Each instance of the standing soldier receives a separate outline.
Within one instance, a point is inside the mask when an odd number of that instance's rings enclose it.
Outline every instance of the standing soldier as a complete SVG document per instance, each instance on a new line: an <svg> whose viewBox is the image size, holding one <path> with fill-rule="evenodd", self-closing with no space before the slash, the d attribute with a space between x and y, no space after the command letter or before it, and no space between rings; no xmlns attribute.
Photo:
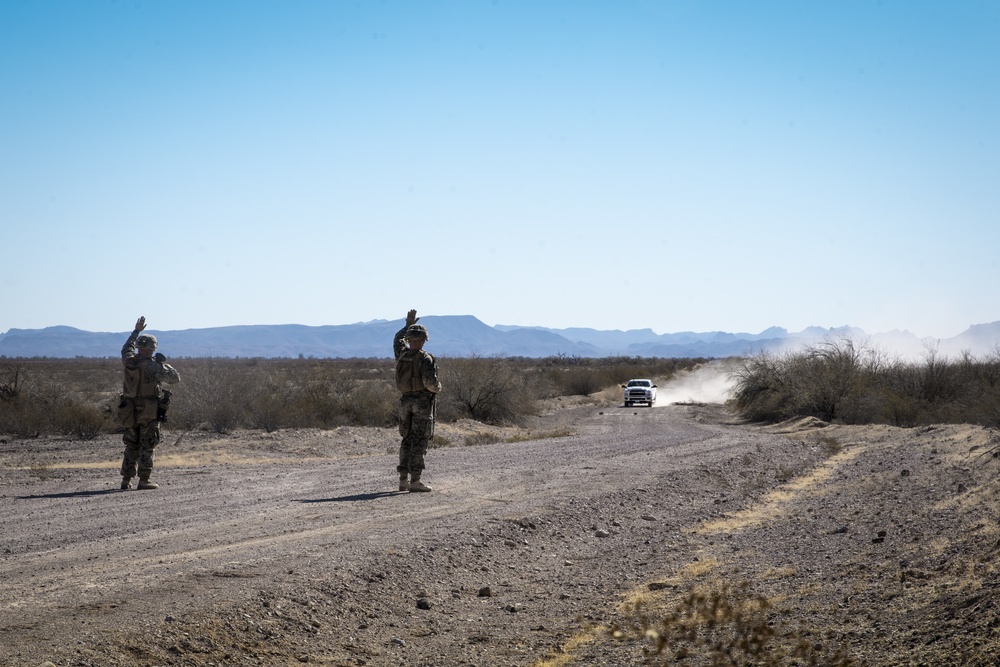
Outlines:
<svg viewBox="0 0 1000 667"><path fill-rule="evenodd" d="M121 353L124 370L123 394L119 409L119 419L125 428L123 440L125 446L121 472L121 490L129 490L131 478L138 472L139 480L136 489L156 489L159 485L149 480L153 467L153 450L160 441L159 421L165 419L165 407L169 399L169 392L161 393L161 382L174 383L179 382L179 374L173 367L165 363L164 355L155 352L158 340L152 335L140 333L147 327L144 315L137 320L135 328L123 346Z"/></svg>
<svg viewBox="0 0 1000 667"><path fill-rule="evenodd" d="M435 397L441 390L441 384L438 379L436 361L431 354L422 349L428 338L427 330L417 323L416 309L408 311L405 326L394 335L394 353L396 361L396 387L401 393L399 411L399 430L402 437L399 453L399 491L430 492L432 488L420 481L424 465L424 457L430 440L433 436L435 412Z"/></svg>

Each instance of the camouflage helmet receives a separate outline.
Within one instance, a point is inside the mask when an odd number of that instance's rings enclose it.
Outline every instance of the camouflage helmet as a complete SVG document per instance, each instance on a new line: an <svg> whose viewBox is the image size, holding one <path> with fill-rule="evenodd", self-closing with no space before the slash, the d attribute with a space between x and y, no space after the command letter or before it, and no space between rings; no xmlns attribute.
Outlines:
<svg viewBox="0 0 1000 667"><path fill-rule="evenodd" d="M150 334L141 334L136 340L136 344L139 349L156 350L158 343L156 337Z"/></svg>
<svg viewBox="0 0 1000 667"><path fill-rule="evenodd" d="M404 335L404 339L419 338L427 341L429 338L426 328L424 326L417 324L413 324L408 327Z"/></svg>

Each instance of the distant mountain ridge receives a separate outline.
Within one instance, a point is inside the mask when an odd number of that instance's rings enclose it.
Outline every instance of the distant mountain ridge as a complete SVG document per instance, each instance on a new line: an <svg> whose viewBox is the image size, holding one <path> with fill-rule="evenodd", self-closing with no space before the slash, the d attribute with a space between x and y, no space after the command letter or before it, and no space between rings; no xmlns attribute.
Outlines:
<svg viewBox="0 0 1000 667"><path fill-rule="evenodd" d="M979 357L1000 351L1000 321L973 325L960 335L946 339L920 338L906 330L870 335L860 329L848 326L832 328L810 327L794 334L781 327L771 327L757 334L714 331L657 334L650 329L627 330L563 329L501 325L490 327L471 315L455 316L422 316L420 321L430 330L429 350L441 356L502 356L540 358L554 356L594 358L614 356L677 358L686 357L719 358L750 355L763 350L776 351L847 338L864 342L899 356L920 358L933 348L939 355L954 356L967 351ZM344 325L246 325L184 330L148 330L160 339L162 351L170 357L269 358L387 358L392 356L391 337L404 324L402 319L391 321L382 320ZM89 332L66 326L54 326L41 329L12 329L0 335L0 358L37 357L62 358L89 357L117 357L129 332Z"/></svg>

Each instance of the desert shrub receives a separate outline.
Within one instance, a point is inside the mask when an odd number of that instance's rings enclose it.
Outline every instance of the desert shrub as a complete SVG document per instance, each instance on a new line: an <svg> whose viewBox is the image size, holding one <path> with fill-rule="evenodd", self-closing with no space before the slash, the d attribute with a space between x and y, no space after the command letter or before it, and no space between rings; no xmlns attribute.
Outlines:
<svg viewBox="0 0 1000 667"><path fill-rule="evenodd" d="M392 424L397 417L397 398L394 385L387 380L361 380L351 379L339 396L339 411L343 416L345 423L352 425L383 427Z"/></svg>
<svg viewBox="0 0 1000 667"><path fill-rule="evenodd" d="M745 360L736 366L732 374L734 385L732 404L741 415L753 421L777 421L797 416L812 416L825 421L838 420L847 423L862 423L878 418L885 411L879 396L880 375L893 365L881 352L846 339L821 343L798 352L775 354L765 352Z"/></svg>
<svg viewBox="0 0 1000 667"><path fill-rule="evenodd" d="M0 407L0 432L12 434L21 437L33 438L43 434L55 433L49 420L47 411L44 406L33 403L30 399L19 396L17 399L5 401Z"/></svg>
<svg viewBox="0 0 1000 667"><path fill-rule="evenodd" d="M250 425L250 407L264 389L263 377L250 371L247 366L238 362L211 359L197 363L191 364L181 372L182 384L174 391L169 419L188 428L204 424L217 433L224 434L242 426Z"/></svg>
<svg viewBox="0 0 1000 667"><path fill-rule="evenodd" d="M110 428L110 413L106 413L99 406L83 403L71 402L61 406L57 411L57 418L61 425L61 433L68 435L73 435L85 439L93 439Z"/></svg>
<svg viewBox="0 0 1000 667"><path fill-rule="evenodd" d="M306 378L300 384L296 384L290 397L290 403L292 418L295 424L303 427L330 428L336 426L338 422L338 406L337 390L323 378Z"/></svg>
<svg viewBox="0 0 1000 667"><path fill-rule="evenodd" d="M43 434L73 435L85 438L92 438L109 428L110 412L105 413L104 406L79 396L72 386L51 372L59 366L47 365L30 368L25 364L8 365L0 382L0 431L24 437L36 437Z"/></svg>
<svg viewBox="0 0 1000 667"><path fill-rule="evenodd" d="M710 665L714 667L754 665L769 667L800 664L845 667L854 663L839 650L828 652L808 639L808 634L796 628L778 630L769 619L771 604L766 598L752 593L747 582L733 584L723 581L715 581L702 585L694 585L671 607L665 610L646 599L640 599L625 608L623 621L610 629L611 636L618 641L640 643L647 665Z"/></svg>
<svg viewBox="0 0 1000 667"><path fill-rule="evenodd" d="M741 361L731 373L734 384L732 407L743 417L752 421L778 421L797 416L812 416L825 420L851 424L883 423L906 427L932 423L973 423L990 426L1000 425L1000 359L997 354L981 360L966 354L955 363L941 358L930 349L922 362L906 362L889 358L881 352L845 341L839 341L784 354L762 353Z"/></svg>
<svg viewBox="0 0 1000 667"><path fill-rule="evenodd" d="M24 382L25 374L25 367L23 363L12 363L4 365L0 371L0 401L7 402L11 402L17 399L20 394L21 388Z"/></svg>
<svg viewBox="0 0 1000 667"><path fill-rule="evenodd" d="M445 419L463 417L494 424L521 424L526 416L534 413L537 393L531 382L531 375L521 372L502 357L473 357L466 358L449 358L441 381L444 387L438 408L439 412Z"/></svg>
<svg viewBox="0 0 1000 667"><path fill-rule="evenodd" d="M252 391L247 397L247 403L249 420L247 425L251 428L258 428L270 432L292 425L290 418L289 399L288 392L283 377L268 372L259 383L255 383Z"/></svg>
<svg viewBox="0 0 1000 667"><path fill-rule="evenodd" d="M995 428L1000 428L1000 386L983 386L980 391L970 398L968 407L969 417L967 421Z"/></svg>
<svg viewBox="0 0 1000 667"><path fill-rule="evenodd" d="M609 382L615 382L614 378L609 379L607 373L597 373L593 369L577 368L572 368L564 371L560 377L558 385L560 388L559 395L574 396L588 396L605 388Z"/></svg>
<svg viewBox="0 0 1000 667"><path fill-rule="evenodd" d="M737 412L750 421L779 421L790 416L793 388L787 383L785 358L767 352L762 352L737 364L731 374L734 384L732 403Z"/></svg>

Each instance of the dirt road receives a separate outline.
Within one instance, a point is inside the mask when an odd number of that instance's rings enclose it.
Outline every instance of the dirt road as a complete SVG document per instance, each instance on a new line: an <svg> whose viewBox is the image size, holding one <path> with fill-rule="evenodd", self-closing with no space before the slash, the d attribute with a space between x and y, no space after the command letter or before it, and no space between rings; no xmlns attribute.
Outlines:
<svg viewBox="0 0 1000 667"><path fill-rule="evenodd" d="M804 480L813 491L837 476L815 474L850 450L859 454L841 466L844 489L876 439L830 444L828 431L804 424L796 435L737 425L719 405L674 405L652 409L586 405L553 411L513 442L464 445L489 440L490 428L475 424L441 425L448 446L431 449L425 479L436 489L430 494L395 493L395 434L387 429L218 434L166 432L157 458L158 491L118 491L120 444L114 438L86 441L6 439L0 446L0 665L399 665L640 664L641 646L617 644L598 627L620 619L622 596L686 590L688 582L708 575L748 577L770 596L781 585L807 595L805 582L853 572L877 590L882 558L858 571L855 550L816 545L817 540L873 546L857 514L841 533L834 505L814 513L818 495L796 494L797 511L775 512L771 522L752 514L783 501L774 494ZM867 642L864 630L814 612L807 619L826 642ZM993 562L980 568L978 591L996 583ZM873 664L898 664L854 646L852 654ZM962 476L962 461L943 461L935 472ZM851 593L836 588L826 597L851 610ZM825 530L795 538L801 520ZM908 486L922 480L917 462L906 475ZM782 612L790 622L804 620L794 605ZM996 523L979 528L985 542ZM867 587L854 588L859 604ZM985 446L990 434L974 430ZM953 446L967 452L968 440ZM816 558L825 572L815 575Z"/></svg>

